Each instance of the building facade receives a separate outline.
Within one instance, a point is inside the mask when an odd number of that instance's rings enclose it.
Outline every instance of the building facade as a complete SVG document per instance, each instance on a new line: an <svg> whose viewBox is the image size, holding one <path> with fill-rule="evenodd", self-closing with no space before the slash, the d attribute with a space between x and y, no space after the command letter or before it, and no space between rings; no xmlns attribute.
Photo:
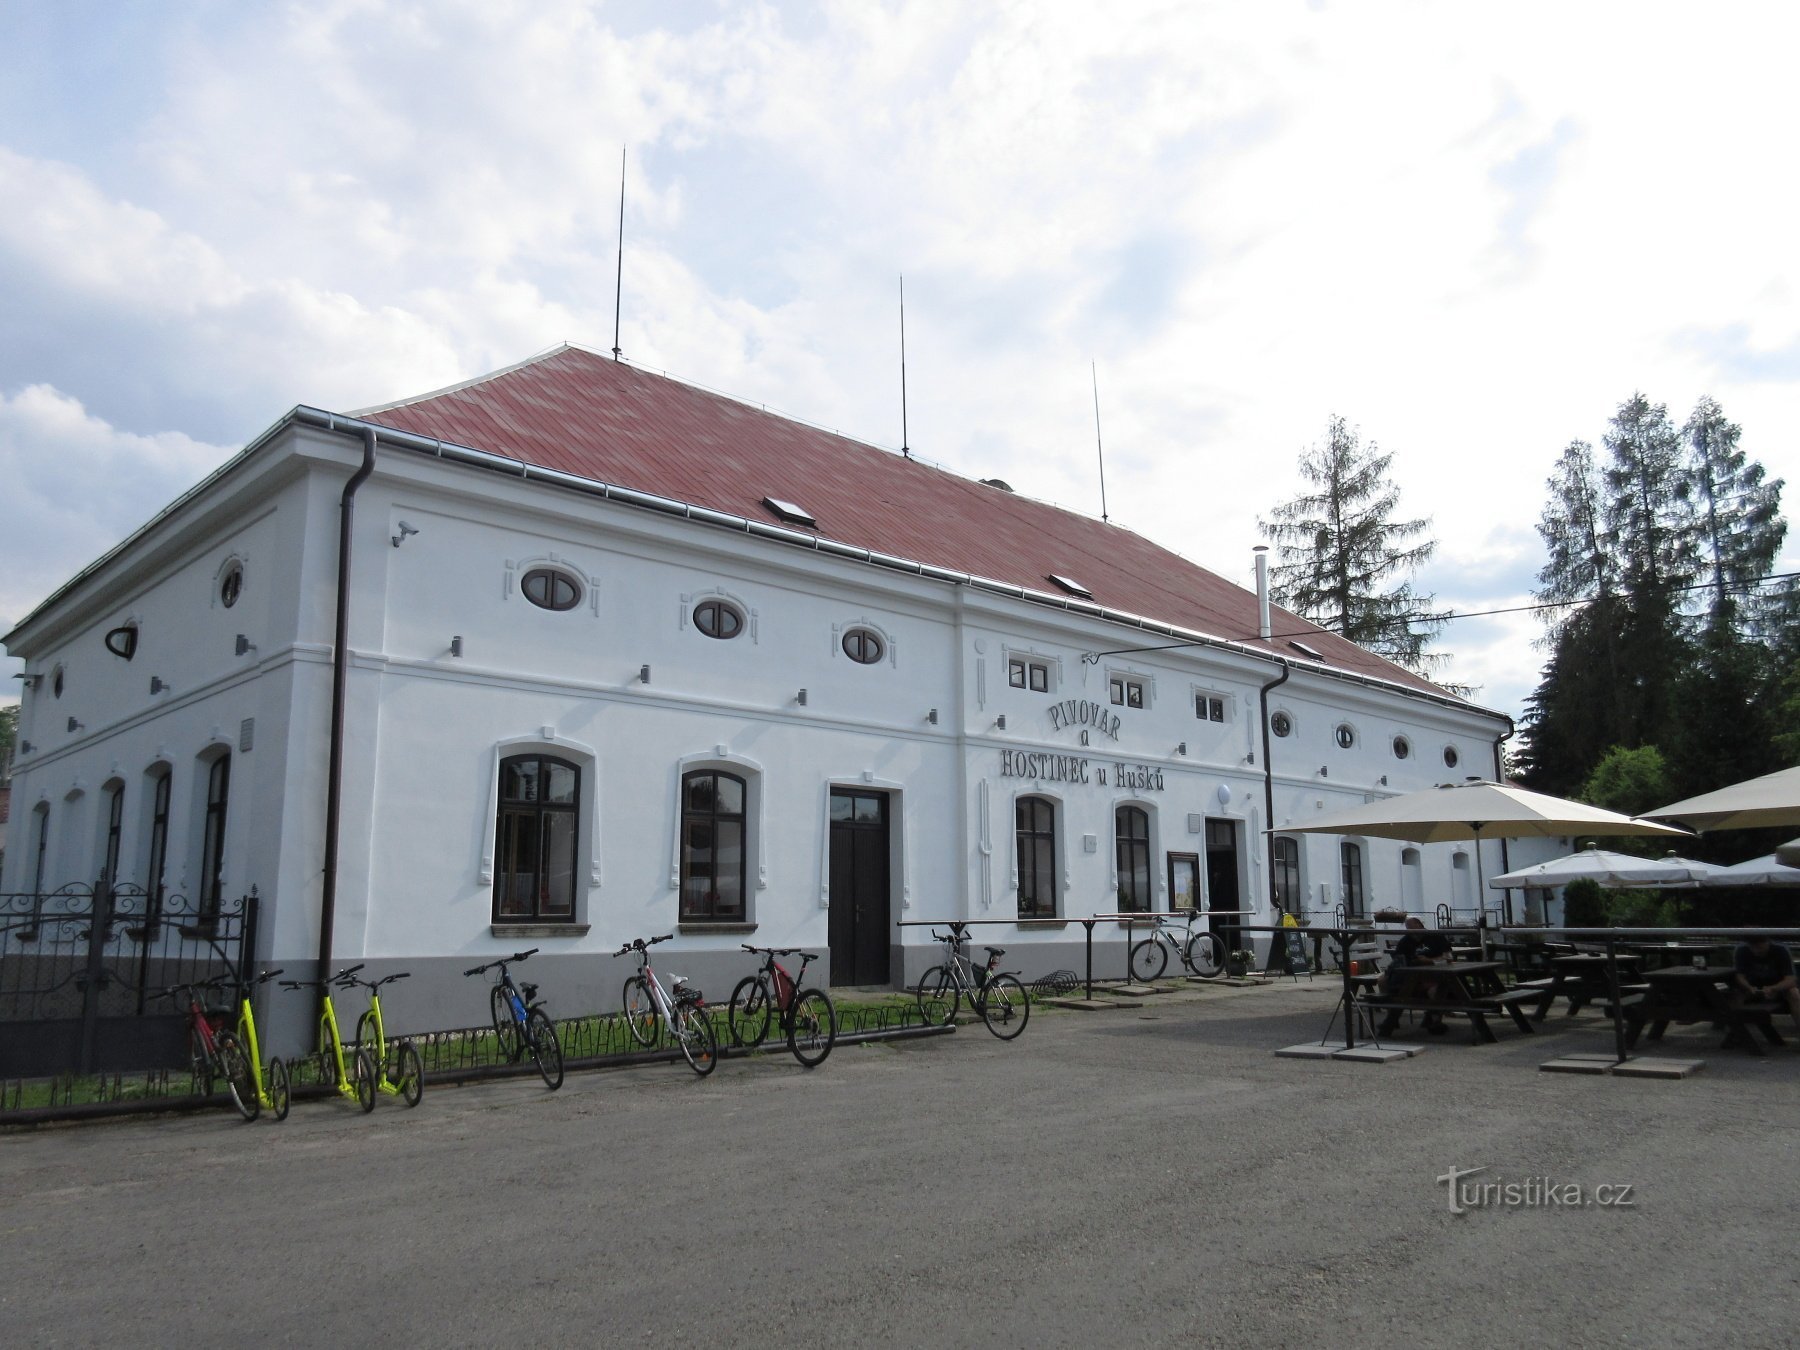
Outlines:
<svg viewBox="0 0 1800 1350"><path fill-rule="evenodd" d="M1473 847L1280 833L1318 812L1467 776L1494 777L1507 718L1470 705L1126 531L570 348L453 389L350 417L300 408L20 622L5 644L27 667L3 889L40 892L101 877L216 899L256 888L264 903L258 956L303 974L321 955L415 972L396 1008L409 1027L480 1023L486 994L459 972L501 953L536 946L532 972L562 1014L616 1007L629 963L606 959L630 938L676 931L668 964L713 991L749 968L741 942L824 951L831 983L901 986L939 958L930 925L970 919L1027 979L1084 963L1084 917L1206 905L1248 921L1366 915L1381 907L1476 912ZM1095 944L1122 974L1126 928L1104 919Z"/></svg>

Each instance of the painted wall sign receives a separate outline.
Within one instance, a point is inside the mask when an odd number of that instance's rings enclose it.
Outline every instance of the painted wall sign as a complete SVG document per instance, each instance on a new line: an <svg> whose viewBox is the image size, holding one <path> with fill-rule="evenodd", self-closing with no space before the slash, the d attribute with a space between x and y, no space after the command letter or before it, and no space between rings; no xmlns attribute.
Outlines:
<svg viewBox="0 0 1800 1350"><path fill-rule="evenodd" d="M1022 778L1042 782L1064 782L1104 786L1111 785L1136 791L1159 792L1164 790L1163 770L1155 766L1097 763L1086 757L1060 754L1001 750L999 776Z"/></svg>

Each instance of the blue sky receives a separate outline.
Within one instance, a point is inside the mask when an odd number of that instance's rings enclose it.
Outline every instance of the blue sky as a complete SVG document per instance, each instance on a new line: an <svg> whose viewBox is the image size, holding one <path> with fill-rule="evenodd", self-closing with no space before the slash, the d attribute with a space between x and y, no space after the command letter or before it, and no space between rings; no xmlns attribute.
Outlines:
<svg viewBox="0 0 1800 1350"><path fill-rule="evenodd" d="M1069 4L599 4L565 0L156 0L0 0L0 516L7 543L0 624L8 623L297 402L347 410L437 388L569 340L611 348L620 148L629 147L623 346L628 358L892 448L900 444L896 278L907 275L909 441L924 458L1098 515L1090 362L1098 367L1112 518L1246 585L1259 516L1299 489L1295 461L1338 413L1393 455L1403 514L1431 516L1441 549L1419 584L1459 611L1524 604L1542 555L1534 529L1553 459L1572 438L1598 440L1615 405L1640 388L1680 420L1702 394L1718 398L1770 473L1800 483L1800 317L1789 141L1800 107L1785 61L1800 23L1780 4L1520 3L1504 11L1427 3ZM1538 677L1537 622L1527 615L1455 623L1441 640L1484 703L1516 713Z"/></svg>

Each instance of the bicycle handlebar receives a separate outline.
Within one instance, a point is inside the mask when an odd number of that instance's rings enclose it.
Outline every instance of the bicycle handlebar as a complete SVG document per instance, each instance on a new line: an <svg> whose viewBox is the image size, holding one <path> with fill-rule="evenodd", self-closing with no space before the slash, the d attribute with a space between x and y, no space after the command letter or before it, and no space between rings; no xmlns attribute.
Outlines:
<svg viewBox="0 0 1800 1350"><path fill-rule="evenodd" d="M463 971L465 976L473 976L481 974L496 967L503 967L508 964L521 962L538 953L541 949L533 948Z"/></svg>
<svg viewBox="0 0 1800 1350"><path fill-rule="evenodd" d="M794 956L803 956L808 954L801 949L782 949L758 947L747 944L740 944L743 949L754 954L764 953L775 956L785 955Z"/></svg>
<svg viewBox="0 0 1800 1350"><path fill-rule="evenodd" d="M671 933L646 939L639 938L625 944L616 952L611 955L615 957L635 951L646 951L651 946L672 939L675 934Z"/></svg>

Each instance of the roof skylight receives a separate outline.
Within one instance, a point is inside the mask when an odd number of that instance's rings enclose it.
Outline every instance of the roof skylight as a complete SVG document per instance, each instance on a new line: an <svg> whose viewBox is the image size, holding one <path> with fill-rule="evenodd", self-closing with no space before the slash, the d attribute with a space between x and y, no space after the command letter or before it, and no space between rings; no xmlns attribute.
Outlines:
<svg viewBox="0 0 1800 1350"><path fill-rule="evenodd" d="M817 519L802 507L787 500L764 496L761 504L782 522L817 529Z"/></svg>
<svg viewBox="0 0 1800 1350"><path fill-rule="evenodd" d="M1065 576L1057 574L1048 574L1047 579L1069 594L1089 599L1094 599L1091 591L1079 582Z"/></svg>
<svg viewBox="0 0 1800 1350"><path fill-rule="evenodd" d="M1324 660L1322 653L1307 644L1297 640L1289 639L1289 645L1306 656L1316 660Z"/></svg>

